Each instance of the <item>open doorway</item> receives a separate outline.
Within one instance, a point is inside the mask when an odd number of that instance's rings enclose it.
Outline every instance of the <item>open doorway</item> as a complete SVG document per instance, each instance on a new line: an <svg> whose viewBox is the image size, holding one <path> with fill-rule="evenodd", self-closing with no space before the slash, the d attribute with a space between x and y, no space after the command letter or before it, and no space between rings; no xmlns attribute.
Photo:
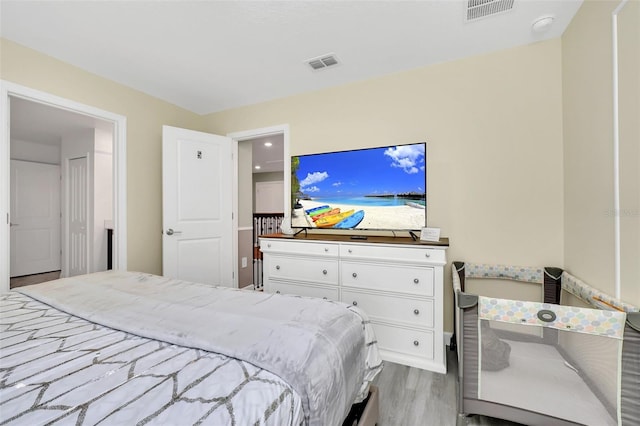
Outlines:
<svg viewBox="0 0 640 426"><path fill-rule="evenodd" d="M112 122L16 97L10 97L10 288L59 278L112 269L111 242L113 224L113 149L114 127Z"/></svg>
<svg viewBox="0 0 640 426"><path fill-rule="evenodd" d="M60 207L57 214L60 225L52 224L50 229L60 229L60 243L51 243L48 247L56 247L60 258L59 275L70 275L70 262L77 259L71 251L74 244L68 232L71 227L71 206L74 201L68 184L73 177L68 166L70 161L79 160L76 165L86 162L89 168L82 176L86 177L87 195L77 190L76 195L85 196L76 201L76 205L85 206L87 236L98 226L107 234L105 228L111 225L108 219L96 216L96 211L105 212L99 205L96 174L101 169L110 169L110 179L103 179L104 186L108 187L107 203L111 205L109 214L113 228L112 247L107 243L106 252L94 245L95 239L87 237L86 244L89 249L77 252L78 256L84 256L86 267L83 271L92 272L105 268L95 259L100 258L108 262L110 256L113 269L126 269L126 118L122 116L6 81L0 81L2 107L0 114L0 214L4 217L0 232L0 292L10 289L11 264L11 256L20 249L16 244L11 245L12 228L18 228L21 224L13 214L24 213L29 217L28 205L36 196L30 195L26 197L27 205L22 204L22 212L16 211L21 207L11 200L12 181L11 160L52 165L59 168L58 179ZM20 132L21 127L48 133L54 125L46 126L44 130L37 119L38 111L28 109L33 107L41 108L48 114L74 114L73 118L84 123L65 133L68 144L61 143L48 145ZM93 138L92 149L82 143L83 138L90 133ZM23 105L29 112L21 118L26 124L19 122L21 114L19 109ZM28 143L12 145L12 137ZM44 192L37 180L30 185ZM43 208L39 206L41 210L56 210L56 206ZM53 259L56 250L51 248L48 252ZM47 197L56 198L51 191L47 190ZM27 178L23 174L20 179L23 184ZM36 239L35 233L31 232L31 238ZM10 224L19 224L11 228Z"/></svg>
<svg viewBox="0 0 640 426"><path fill-rule="evenodd" d="M260 254L258 247L258 236L267 233L279 232L280 223L289 206L288 199L285 195L290 182L289 147L289 129L287 125L258 129L227 135L238 142L237 200L238 220L237 224L238 234L237 254L238 264L238 287L252 286L256 289L260 289L262 281Z"/></svg>

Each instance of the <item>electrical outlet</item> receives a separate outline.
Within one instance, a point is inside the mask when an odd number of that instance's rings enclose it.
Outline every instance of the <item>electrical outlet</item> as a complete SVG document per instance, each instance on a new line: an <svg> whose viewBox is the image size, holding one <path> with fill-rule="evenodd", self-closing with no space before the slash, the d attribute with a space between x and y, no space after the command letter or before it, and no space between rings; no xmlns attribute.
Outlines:
<svg viewBox="0 0 640 426"><path fill-rule="evenodd" d="M242 257L241 260L241 266L242 268L246 268L247 266L247 257Z"/></svg>

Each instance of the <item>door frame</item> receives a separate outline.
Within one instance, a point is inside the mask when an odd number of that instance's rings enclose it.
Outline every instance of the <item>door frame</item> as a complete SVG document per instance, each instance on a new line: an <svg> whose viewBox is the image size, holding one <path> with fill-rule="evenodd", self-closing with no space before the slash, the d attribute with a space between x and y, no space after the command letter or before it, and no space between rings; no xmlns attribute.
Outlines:
<svg viewBox="0 0 640 426"><path fill-rule="evenodd" d="M9 224L10 206L10 97L15 97L107 121L113 123L113 218L114 224L113 269L127 270L126 173L126 117L107 111L4 80L0 80L0 160L0 195L0 214L0 251L0 291L9 291L10 259Z"/></svg>
<svg viewBox="0 0 640 426"><path fill-rule="evenodd" d="M283 135L284 179L284 186L283 191L285 191L283 212L290 211L289 200L291 198L286 196L287 189L290 188L291 170L291 166L290 161L286 161L290 156L290 128L289 124L281 124L272 126L242 131L227 133L228 137L232 138L234 144L232 149L234 153L235 159L233 166L232 194L233 198L233 252L234 274L237 287L238 279L238 234L239 230L238 223L238 176L239 172L238 155L238 142L253 139L260 137L281 134Z"/></svg>

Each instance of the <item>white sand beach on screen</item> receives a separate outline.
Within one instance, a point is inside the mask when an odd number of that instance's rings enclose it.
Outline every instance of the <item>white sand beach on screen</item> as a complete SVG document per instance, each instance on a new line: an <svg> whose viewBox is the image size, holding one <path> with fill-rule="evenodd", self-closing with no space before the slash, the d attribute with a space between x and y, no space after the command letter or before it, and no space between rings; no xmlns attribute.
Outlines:
<svg viewBox="0 0 640 426"><path fill-rule="evenodd" d="M354 211L363 210L365 213L364 218L355 229L398 229L399 225L403 229L420 229L425 226L425 211L423 208L413 207L409 205L391 206L365 206L330 203L326 203L310 200L299 200L303 207L302 209L296 209L295 214L292 218L292 226L297 227L315 227L314 223L304 212L310 209L328 204L332 208L339 208L342 213L353 209Z"/></svg>

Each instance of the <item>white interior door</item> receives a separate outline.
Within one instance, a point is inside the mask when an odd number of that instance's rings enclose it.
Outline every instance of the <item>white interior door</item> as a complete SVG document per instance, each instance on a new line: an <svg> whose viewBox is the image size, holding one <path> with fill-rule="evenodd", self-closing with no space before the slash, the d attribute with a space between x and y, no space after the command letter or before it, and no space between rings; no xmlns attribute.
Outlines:
<svg viewBox="0 0 640 426"><path fill-rule="evenodd" d="M69 246L68 255L68 271L67 276L73 276L89 273L88 262L89 257L88 194L88 161L87 157L80 157L69 160L68 175L68 242Z"/></svg>
<svg viewBox="0 0 640 426"><path fill-rule="evenodd" d="M234 286L233 248L232 185L233 162L231 138L167 126L163 126L163 276L215 285Z"/></svg>
<svg viewBox="0 0 640 426"><path fill-rule="evenodd" d="M61 253L60 230L61 226L60 209L60 167L56 165L37 163L25 161L11 160L10 165L10 191L11 209L10 240L10 277L53 271L61 269Z"/></svg>
<svg viewBox="0 0 640 426"><path fill-rule="evenodd" d="M256 182L255 187L255 213L282 213L284 204L284 181L272 181L270 182Z"/></svg>

